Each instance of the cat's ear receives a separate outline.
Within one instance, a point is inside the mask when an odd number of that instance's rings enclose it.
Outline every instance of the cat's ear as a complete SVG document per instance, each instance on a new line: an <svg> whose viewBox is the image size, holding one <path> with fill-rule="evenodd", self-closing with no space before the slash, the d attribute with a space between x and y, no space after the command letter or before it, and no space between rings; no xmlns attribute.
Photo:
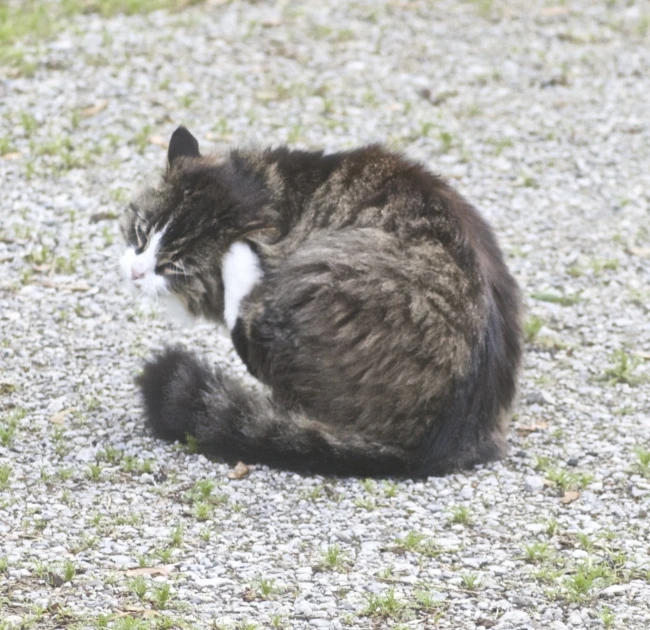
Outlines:
<svg viewBox="0 0 650 630"><path fill-rule="evenodd" d="M200 157L199 146L198 142L194 136L183 126L179 126L173 133L171 137L168 149L168 167L172 167L175 161L181 157Z"/></svg>

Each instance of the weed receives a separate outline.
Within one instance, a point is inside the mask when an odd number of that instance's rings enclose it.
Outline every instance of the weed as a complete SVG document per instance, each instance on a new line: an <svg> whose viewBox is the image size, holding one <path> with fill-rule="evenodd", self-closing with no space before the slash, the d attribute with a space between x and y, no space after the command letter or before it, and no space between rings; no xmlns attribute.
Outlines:
<svg viewBox="0 0 650 630"><path fill-rule="evenodd" d="M453 135L446 131L440 131L439 137L441 144L441 149L443 153L448 153L451 149L453 145L454 139Z"/></svg>
<svg viewBox="0 0 650 630"><path fill-rule="evenodd" d="M404 538L397 538L395 541L396 549L416 553L430 557L434 557L440 553L432 540L419 533L411 530Z"/></svg>
<svg viewBox="0 0 650 630"><path fill-rule="evenodd" d="M593 551L594 547L594 543L587 534L580 532L575 535L581 546L585 551L589 552Z"/></svg>
<svg viewBox="0 0 650 630"><path fill-rule="evenodd" d="M580 489L584 490L593 479L593 475L586 473L574 473L558 468L548 468L546 471L546 478L553 483L563 491Z"/></svg>
<svg viewBox="0 0 650 630"><path fill-rule="evenodd" d="M431 592L427 591L415 591L415 599L417 603L418 607L426 610L430 610L441 606L442 602L441 600L434 597Z"/></svg>
<svg viewBox="0 0 650 630"><path fill-rule="evenodd" d="M277 587L275 587L275 579L258 578L256 581L256 590L259 594L262 599L268 599L270 596L278 591Z"/></svg>
<svg viewBox="0 0 650 630"><path fill-rule="evenodd" d="M194 512L195 516L198 521L203 522L209 519L211 515L212 511L211 507L208 503L200 502L194 505Z"/></svg>
<svg viewBox="0 0 650 630"><path fill-rule="evenodd" d="M185 444L187 448L190 453L197 453L201 450L197 438L189 434L186 434L185 439Z"/></svg>
<svg viewBox="0 0 650 630"><path fill-rule="evenodd" d="M570 576L564 579L563 585L567 592L567 600L574 602L578 602L583 601L588 598L593 588L603 588L610 584L613 576L612 571L608 566L603 563L597 563L589 560L583 564L576 567L575 572Z"/></svg>
<svg viewBox="0 0 650 630"><path fill-rule="evenodd" d="M572 306L579 303L580 299L578 295L570 296L561 296L556 294L544 292L537 292L530 295L534 299L540 301L558 304L562 306Z"/></svg>
<svg viewBox="0 0 650 630"><path fill-rule="evenodd" d="M183 540L183 529L182 525L178 525L172 532L171 540L170 545L173 547L178 547L182 544Z"/></svg>
<svg viewBox="0 0 650 630"><path fill-rule="evenodd" d="M373 511L377 507L376 503L374 499L370 497L366 497L362 498L361 497L357 497L354 502L355 505L368 511Z"/></svg>
<svg viewBox="0 0 650 630"><path fill-rule="evenodd" d="M479 575L472 573L469 574L465 574L461 576L463 587L467 590L473 591L478 589L480 582Z"/></svg>
<svg viewBox="0 0 650 630"><path fill-rule="evenodd" d="M135 596L142 602L147 592L147 584L145 580L142 576L139 576L128 582L128 587Z"/></svg>
<svg viewBox="0 0 650 630"><path fill-rule="evenodd" d="M75 564L71 560L66 560L63 567L63 578L65 582L71 582L75 576L77 572Z"/></svg>
<svg viewBox="0 0 650 630"><path fill-rule="evenodd" d="M383 580L388 580L392 579L393 575L393 568L390 566L386 566L378 573L378 577Z"/></svg>
<svg viewBox="0 0 650 630"><path fill-rule="evenodd" d="M139 154L143 154L146 148L149 143L149 139L152 129L150 125L146 125L133 137L133 141Z"/></svg>
<svg viewBox="0 0 650 630"><path fill-rule="evenodd" d="M452 509L451 522L457 524L470 525L471 523L470 511L468 507L464 506L458 506Z"/></svg>
<svg viewBox="0 0 650 630"><path fill-rule="evenodd" d="M203 541L207 543L210 541L211 537L211 533L210 528L206 527L200 531L200 536Z"/></svg>
<svg viewBox="0 0 650 630"><path fill-rule="evenodd" d="M320 565L333 570L341 570L344 566L347 556L340 548L338 544L327 546L327 549L321 554Z"/></svg>
<svg viewBox="0 0 650 630"><path fill-rule="evenodd" d="M19 421L23 419L26 415L26 411L23 409L15 409L5 418L0 426L0 445L6 448L11 448L18 428Z"/></svg>
<svg viewBox="0 0 650 630"><path fill-rule="evenodd" d="M155 608L159 610L166 609L168 603L170 595L170 585L166 583L161 585L154 588L153 599L153 603Z"/></svg>
<svg viewBox="0 0 650 630"><path fill-rule="evenodd" d="M13 152L16 150L15 146L11 144L11 142L9 138L5 136L0 137L0 156L2 156Z"/></svg>
<svg viewBox="0 0 650 630"><path fill-rule="evenodd" d="M526 560L531 563L536 564L548 559L550 553L548 543L536 542L525 547Z"/></svg>
<svg viewBox="0 0 650 630"><path fill-rule="evenodd" d="M88 464L88 475L91 480L95 482L99 480L101 476L101 466L98 464Z"/></svg>
<svg viewBox="0 0 650 630"><path fill-rule="evenodd" d="M397 494L399 488L398 484L385 481L384 484L384 493L385 497L390 498L394 498Z"/></svg>
<svg viewBox="0 0 650 630"><path fill-rule="evenodd" d="M613 627L615 620L615 615L611 609L607 606L604 606L600 612L599 616L605 628L609 629Z"/></svg>
<svg viewBox="0 0 650 630"><path fill-rule="evenodd" d="M0 464L0 490L5 490L9 488L12 471L11 465L7 464Z"/></svg>
<svg viewBox="0 0 650 630"><path fill-rule="evenodd" d="M21 112L21 123L23 127L28 138L32 136L34 132L38 127L38 123L35 117L31 114L26 112Z"/></svg>
<svg viewBox="0 0 650 630"><path fill-rule="evenodd" d="M414 531L410 531L404 538L398 538L394 541L397 547L406 551L415 552L420 548L420 546L425 539L425 536L419 533Z"/></svg>
<svg viewBox="0 0 650 630"><path fill-rule="evenodd" d="M132 617L122 617L117 620L115 624L112 628L112 630L151 630L149 623L147 621L139 619Z"/></svg>
<svg viewBox="0 0 650 630"><path fill-rule="evenodd" d="M650 450L647 450L639 446L635 451L638 461L636 462L636 466L639 473L645 477L650 477Z"/></svg>
<svg viewBox="0 0 650 630"><path fill-rule="evenodd" d="M194 487L195 492L201 496L205 501L209 498L212 493L214 489L215 485L214 481L206 479L196 483Z"/></svg>
<svg viewBox="0 0 650 630"><path fill-rule="evenodd" d="M536 338L539 332L543 326L543 321L538 317L532 314L524 323L524 331L526 339L531 344Z"/></svg>
<svg viewBox="0 0 650 630"><path fill-rule="evenodd" d="M316 485L309 490L305 493L305 497L313 502L322 497L323 493L323 487L320 485Z"/></svg>
<svg viewBox="0 0 650 630"><path fill-rule="evenodd" d="M365 616L383 620L388 619L398 620L402 618L407 608L406 604L396 599L394 589L390 588L385 594L369 594L366 608L361 612L361 616Z"/></svg>
<svg viewBox="0 0 650 630"><path fill-rule="evenodd" d="M161 563L165 564L169 564L171 560L172 553L172 549L171 548L167 548L156 552L157 557L160 559Z"/></svg>
<svg viewBox="0 0 650 630"><path fill-rule="evenodd" d="M272 628L277 629L275 630L280 630L285 627L286 624L281 614L276 614L271 617L271 621L270 621Z"/></svg>
<svg viewBox="0 0 650 630"><path fill-rule="evenodd" d="M631 386L637 385L645 380L643 375L633 374L640 363L640 359L634 356L629 357L625 351L621 349L614 352L611 357L613 364L610 368L606 370L602 380L606 381L609 385L622 384L627 384Z"/></svg>

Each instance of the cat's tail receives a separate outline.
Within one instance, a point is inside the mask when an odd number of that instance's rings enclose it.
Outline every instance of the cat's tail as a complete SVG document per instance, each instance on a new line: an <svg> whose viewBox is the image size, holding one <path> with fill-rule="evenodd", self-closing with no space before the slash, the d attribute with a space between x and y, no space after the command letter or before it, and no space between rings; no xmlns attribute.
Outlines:
<svg viewBox="0 0 650 630"><path fill-rule="evenodd" d="M137 380L143 394L146 419L156 435L164 439L185 441L188 435L194 437L201 452L218 456L230 462L263 463L287 469L325 474L367 476L412 475L407 454L400 448L369 442L358 436L310 419L301 413L282 408L261 392L248 390L218 368L214 369L184 350L172 348L165 351L146 363L142 374Z"/></svg>

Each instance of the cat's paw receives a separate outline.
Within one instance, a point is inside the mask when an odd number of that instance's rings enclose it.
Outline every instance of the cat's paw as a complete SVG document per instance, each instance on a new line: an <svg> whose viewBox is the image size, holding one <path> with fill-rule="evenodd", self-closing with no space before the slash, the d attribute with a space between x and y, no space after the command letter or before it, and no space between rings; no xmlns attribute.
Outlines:
<svg viewBox="0 0 650 630"><path fill-rule="evenodd" d="M203 395L210 372L208 368L192 354L179 348L168 348L145 363L142 373L136 378L136 383L141 389L146 419L158 437L168 440L184 440L187 434L193 432L197 416L204 411Z"/></svg>

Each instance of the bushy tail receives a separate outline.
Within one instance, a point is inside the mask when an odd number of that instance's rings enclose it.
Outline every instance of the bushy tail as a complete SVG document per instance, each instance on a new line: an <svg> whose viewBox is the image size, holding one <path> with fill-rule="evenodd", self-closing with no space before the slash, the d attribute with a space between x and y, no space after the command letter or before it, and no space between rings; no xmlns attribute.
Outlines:
<svg viewBox="0 0 650 630"><path fill-rule="evenodd" d="M336 475L375 476L412 476L407 454L400 449L367 441L357 435L346 433L335 427L311 420L302 414L281 408L262 393L248 390L218 369L213 369L190 353L179 349L168 349L146 364L138 382L143 394L146 418L156 435L164 439L185 441L187 435L193 436L202 452L220 457L230 462L262 463L286 469Z"/></svg>

